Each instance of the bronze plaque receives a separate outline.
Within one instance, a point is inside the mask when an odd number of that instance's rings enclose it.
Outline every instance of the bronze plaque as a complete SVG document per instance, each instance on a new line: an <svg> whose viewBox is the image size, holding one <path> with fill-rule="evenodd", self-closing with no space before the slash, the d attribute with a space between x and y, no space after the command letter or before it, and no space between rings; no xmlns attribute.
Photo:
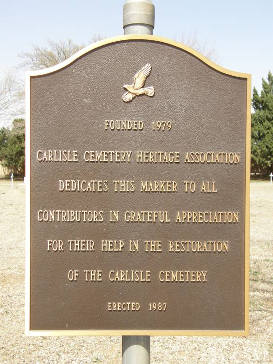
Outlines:
<svg viewBox="0 0 273 364"><path fill-rule="evenodd" d="M246 335L248 330L248 274L250 87L250 79L248 75L226 70L214 64L196 52L180 44L151 36L125 36L104 41L82 51L66 62L51 69L30 73L29 78L28 172L29 186L27 301L26 331L31 334L73 335L77 334L202 335Z"/></svg>

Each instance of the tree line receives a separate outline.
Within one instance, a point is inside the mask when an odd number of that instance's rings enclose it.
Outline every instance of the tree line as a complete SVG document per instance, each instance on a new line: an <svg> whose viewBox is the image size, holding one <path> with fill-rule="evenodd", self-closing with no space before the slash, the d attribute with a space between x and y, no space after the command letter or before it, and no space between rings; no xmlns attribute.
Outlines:
<svg viewBox="0 0 273 364"><path fill-rule="evenodd" d="M263 79L262 82L262 89L259 94L254 86L253 92L252 105L254 112L252 113L251 124L252 127L251 132L251 170L253 174L267 175L273 171L273 76L270 71L268 74L267 80Z"/></svg>
<svg viewBox="0 0 273 364"><path fill-rule="evenodd" d="M25 176L25 123L24 119L15 119L12 124L11 129L3 127L0 130L0 161L3 167L7 168L9 172L14 174L14 176Z"/></svg>
<svg viewBox="0 0 273 364"><path fill-rule="evenodd" d="M253 111L251 117L251 173L263 176L273 172L273 74L269 72L266 80L262 79L262 89L260 94L254 86L253 92L252 105ZM13 121L11 128L4 127L0 128L0 163L15 175L24 176L25 170L25 124L24 119L20 118ZM83 47L75 44L70 40L63 42L50 42L48 47L43 48L35 46L32 52L22 54L26 65L32 69L40 69L58 64L71 56ZM9 98L5 95L3 89L0 93L0 112L7 107ZM17 90L13 95L12 103L15 103L14 95L23 95ZM101 36L96 36L93 41L101 40Z"/></svg>

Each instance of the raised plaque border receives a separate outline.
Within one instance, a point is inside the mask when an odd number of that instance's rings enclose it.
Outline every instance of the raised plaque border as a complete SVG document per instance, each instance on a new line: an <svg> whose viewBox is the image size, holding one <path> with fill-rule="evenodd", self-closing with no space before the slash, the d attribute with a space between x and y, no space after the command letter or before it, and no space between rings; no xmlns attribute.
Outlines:
<svg viewBox="0 0 273 364"><path fill-rule="evenodd" d="M250 253L249 247L250 227L250 170L251 136L251 75L230 70L216 64L198 52L183 44L166 38L150 35L126 35L106 39L90 45L84 48L65 61L53 67L26 73L25 93L26 111L26 140L25 144L26 156L26 176L25 180L26 188L26 225L25 264L25 334L31 336L115 336L130 335L167 336L248 336L249 332L249 275ZM169 45L185 51L194 56L215 70L234 77L246 79L247 83L246 139L245 152L246 152L245 181L245 193L246 198L245 203L245 275L245 330L41 330L30 330L30 123L31 117L30 108L31 104L30 95L30 87L31 77L39 76L52 73L62 69L89 52L93 50L107 45L131 40L141 40L161 43Z"/></svg>

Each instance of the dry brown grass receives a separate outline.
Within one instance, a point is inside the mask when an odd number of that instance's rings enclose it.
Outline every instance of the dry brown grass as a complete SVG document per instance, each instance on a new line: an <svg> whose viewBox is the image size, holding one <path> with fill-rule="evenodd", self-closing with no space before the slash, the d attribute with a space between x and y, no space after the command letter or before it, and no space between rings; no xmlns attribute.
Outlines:
<svg viewBox="0 0 273 364"><path fill-rule="evenodd" d="M74 364L97 363L116 364L121 362L121 337L60 337L56 338L46 337L25 337L24 332L24 243L25 239L24 226L24 200L25 192L23 183L15 183L13 187L7 182L0 182L0 199L1 203L0 220L0 280L1 284L0 297L0 364L10 363L15 364L27 363ZM272 210L273 192L273 186L268 182L252 182L251 187L251 220L250 303L250 334L249 338L223 337L153 337L151 344L151 363L163 364L198 363L202 364L213 363L273 363L273 283L273 214Z"/></svg>

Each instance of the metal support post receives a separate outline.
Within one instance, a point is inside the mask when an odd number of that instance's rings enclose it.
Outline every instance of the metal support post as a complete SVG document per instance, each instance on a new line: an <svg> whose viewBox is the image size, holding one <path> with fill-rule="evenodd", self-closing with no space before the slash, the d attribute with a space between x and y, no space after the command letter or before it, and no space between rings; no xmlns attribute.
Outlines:
<svg viewBox="0 0 273 364"><path fill-rule="evenodd" d="M126 0L123 9L123 26L125 35L132 34L143 34L151 35L153 34L155 14L155 9L151 0ZM150 364L150 336L122 336L122 364Z"/></svg>
<svg viewBox="0 0 273 364"><path fill-rule="evenodd" d="M125 35L132 34L141 34L145 35L146 34L151 35L153 34L155 14L155 9L152 1L148 0L126 0L123 9L123 26Z"/></svg>
<svg viewBox="0 0 273 364"><path fill-rule="evenodd" d="M149 364L150 362L150 336L123 336L122 339L122 364Z"/></svg>

